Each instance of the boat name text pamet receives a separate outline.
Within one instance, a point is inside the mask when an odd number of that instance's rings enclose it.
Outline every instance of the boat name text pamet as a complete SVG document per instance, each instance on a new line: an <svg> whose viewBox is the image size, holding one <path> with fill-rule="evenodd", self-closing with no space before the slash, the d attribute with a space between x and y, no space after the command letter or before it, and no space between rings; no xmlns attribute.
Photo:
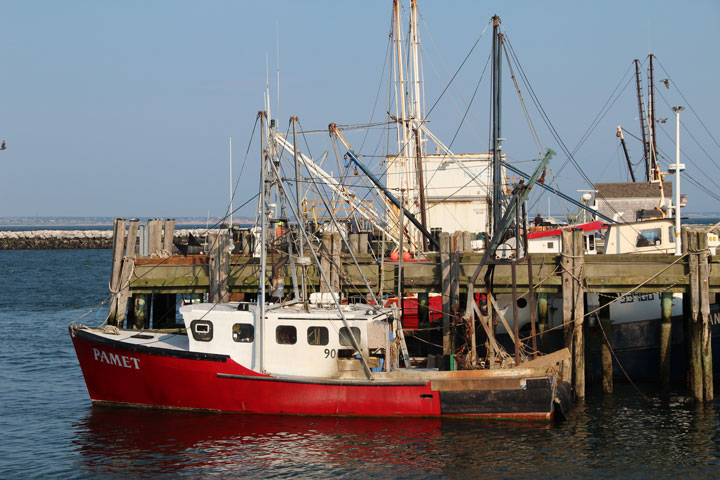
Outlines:
<svg viewBox="0 0 720 480"><path fill-rule="evenodd" d="M132 357L110 353L94 348L93 347L94 359L101 362L126 368L130 368L139 369L139 359Z"/></svg>

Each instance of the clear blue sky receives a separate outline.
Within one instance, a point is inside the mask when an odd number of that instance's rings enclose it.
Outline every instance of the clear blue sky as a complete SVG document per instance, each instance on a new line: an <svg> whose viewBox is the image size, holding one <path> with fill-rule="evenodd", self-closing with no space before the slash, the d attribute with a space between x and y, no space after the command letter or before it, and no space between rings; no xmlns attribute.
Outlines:
<svg viewBox="0 0 720 480"><path fill-rule="evenodd" d="M228 193L228 137L233 136L235 174L239 173L257 111L261 109L268 54L274 98L276 49L279 42L281 76L279 122L285 128L289 114L298 114L305 129L325 129L328 123L354 124L370 121L383 70L390 23L391 2L207 1L0 1L0 139L7 140L7 150L0 152L0 216L199 216L224 214ZM494 13L498 13L537 95L567 147L573 149L635 58L644 59L652 50L713 135L720 140L720 101L716 87L720 82L720 1L714 0L671 1L519 1L420 1L427 101L431 105ZM639 134L634 91L628 87L575 157L593 181L623 181L627 176L614 133L618 123ZM430 118L433 130L448 143L458 125L462 103L470 98L489 51L489 35L485 36L456 86ZM686 133L681 142L689 157L688 170L718 194L720 148L687 110L683 115L702 149ZM520 161L537 156L510 83L506 83L505 150L512 159ZM487 96L485 83L467 123L471 133L460 135L453 147L456 151L487 151ZM257 189L257 143L253 145L235 205L249 198ZM658 117L671 117L664 129L674 138L674 119L666 104L686 104L671 87L658 98ZM720 211L719 202L689 186L689 211ZM584 186L573 168L565 168L559 178L561 188L572 196ZM657 144L668 154L675 152L671 140L659 131ZM543 144L561 153L556 141L540 128ZM641 146L631 143L632 160L640 160ZM567 158L560 153L552 163L556 170ZM321 137L315 155L329 147ZM381 100L374 120L387 108Z"/></svg>

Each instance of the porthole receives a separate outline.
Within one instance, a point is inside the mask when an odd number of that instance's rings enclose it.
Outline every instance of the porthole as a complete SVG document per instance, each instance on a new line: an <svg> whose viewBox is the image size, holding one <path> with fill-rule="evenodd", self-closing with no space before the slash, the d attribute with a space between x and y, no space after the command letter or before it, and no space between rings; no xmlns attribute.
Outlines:
<svg viewBox="0 0 720 480"><path fill-rule="evenodd" d="M212 340L213 336L213 326L212 322L205 320L193 320L190 325L191 333L195 341L200 341L207 342Z"/></svg>
<svg viewBox="0 0 720 480"><path fill-rule="evenodd" d="M519 308L525 308L527 305L527 300L524 298L520 298L517 300L517 304Z"/></svg>

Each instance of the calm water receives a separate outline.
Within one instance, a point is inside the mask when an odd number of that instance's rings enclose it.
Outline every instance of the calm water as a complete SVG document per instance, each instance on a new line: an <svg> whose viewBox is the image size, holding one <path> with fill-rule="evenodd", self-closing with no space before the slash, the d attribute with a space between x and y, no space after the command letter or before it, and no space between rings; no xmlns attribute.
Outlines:
<svg viewBox="0 0 720 480"><path fill-rule="evenodd" d="M615 397L606 398L594 390L585 404L578 405L569 419L556 425L425 419L405 420L195 414L91 407L66 326L106 297L111 252L107 251L0 251L0 478L355 478L558 478L603 477L717 478L720 474L720 404L697 407L678 393L665 400L655 394L652 386L640 386L651 397L648 403L629 386L618 386ZM85 317L86 323L100 323L105 311Z"/></svg>

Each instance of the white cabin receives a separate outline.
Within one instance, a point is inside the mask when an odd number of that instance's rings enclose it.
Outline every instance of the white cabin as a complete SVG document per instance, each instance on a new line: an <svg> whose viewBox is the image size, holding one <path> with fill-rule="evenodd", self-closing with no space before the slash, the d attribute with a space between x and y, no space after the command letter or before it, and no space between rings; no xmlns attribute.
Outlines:
<svg viewBox="0 0 720 480"><path fill-rule="evenodd" d="M204 303L184 306L180 309L188 335L189 349L194 352L224 354L245 367L258 372L276 375L335 378L362 369L361 364L350 338L352 333L366 360L372 351L386 348L389 334L388 310L362 304L342 306L347 326L335 306L328 308L311 305L308 313L304 311L297 305L267 305L264 322L259 321L257 305L245 303L212 304ZM371 367L376 367L380 364L376 358Z"/></svg>

